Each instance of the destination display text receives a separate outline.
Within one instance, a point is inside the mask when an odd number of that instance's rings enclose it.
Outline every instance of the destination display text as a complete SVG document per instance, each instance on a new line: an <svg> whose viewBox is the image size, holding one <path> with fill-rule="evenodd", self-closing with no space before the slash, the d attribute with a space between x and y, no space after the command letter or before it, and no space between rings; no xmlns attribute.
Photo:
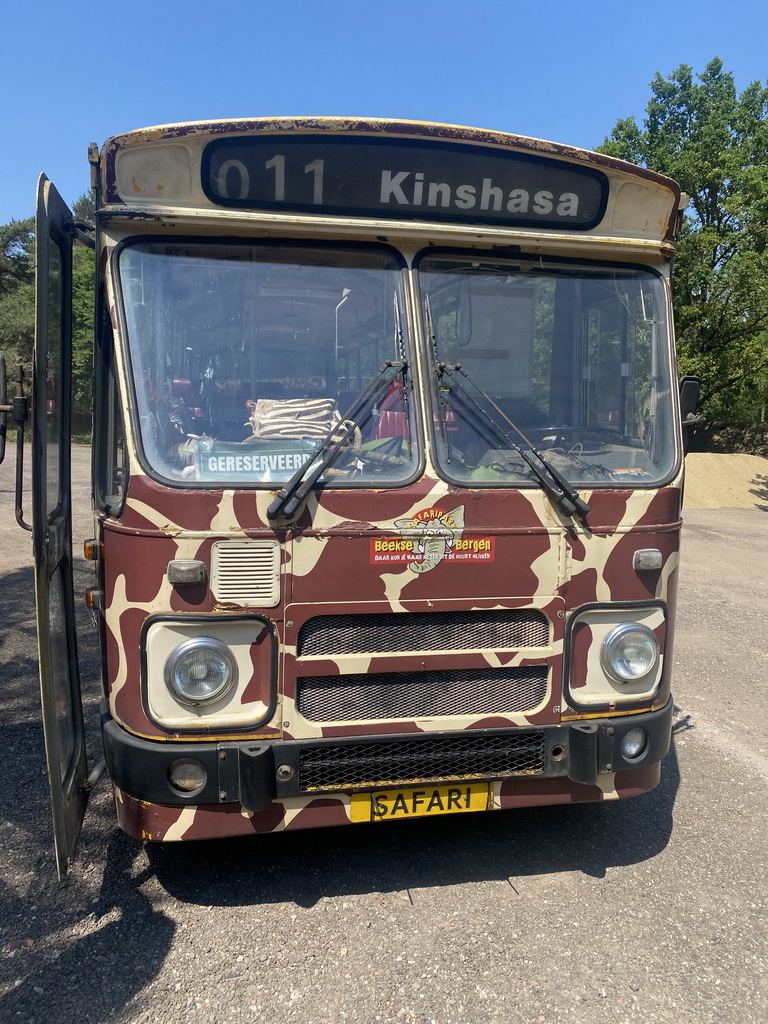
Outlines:
<svg viewBox="0 0 768 1024"><path fill-rule="evenodd" d="M214 140L203 152L202 187L213 202L225 206L408 219L463 221L476 223L557 226L583 230L594 226L602 219L607 199L608 180L598 169L512 151L449 143L352 137L286 136L273 135Z"/></svg>

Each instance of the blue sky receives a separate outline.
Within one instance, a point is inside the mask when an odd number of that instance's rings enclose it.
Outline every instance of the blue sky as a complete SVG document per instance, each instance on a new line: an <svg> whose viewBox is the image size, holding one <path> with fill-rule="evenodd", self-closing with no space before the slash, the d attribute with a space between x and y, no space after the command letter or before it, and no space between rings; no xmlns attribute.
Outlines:
<svg viewBox="0 0 768 1024"><path fill-rule="evenodd" d="M37 0L6 5L2 18L4 40L0 92L0 223L32 215L36 177L43 170L70 203L88 188L87 145L126 130L168 122L229 117L293 114L365 115L441 121L509 131L591 148L601 143L619 117L642 117L655 71L667 75L683 62L700 72L715 55L721 57L740 91L751 81L768 79L768 3L764 0L635 0L539 0L256 0L134 0L128 5L89 0Z"/></svg>

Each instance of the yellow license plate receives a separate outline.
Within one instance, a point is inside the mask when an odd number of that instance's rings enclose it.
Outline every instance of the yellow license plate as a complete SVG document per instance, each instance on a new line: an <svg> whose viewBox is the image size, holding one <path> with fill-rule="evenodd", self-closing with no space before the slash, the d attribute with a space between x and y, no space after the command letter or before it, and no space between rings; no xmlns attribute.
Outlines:
<svg viewBox="0 0 768 1024"><path fill-rule="evenodd" d="M447 785L414 787L387 790L370 793L356 793L351 795L350 817L352 822L378 821L486 810L491 806L491 788L489 783L456 783Z"/></svg>

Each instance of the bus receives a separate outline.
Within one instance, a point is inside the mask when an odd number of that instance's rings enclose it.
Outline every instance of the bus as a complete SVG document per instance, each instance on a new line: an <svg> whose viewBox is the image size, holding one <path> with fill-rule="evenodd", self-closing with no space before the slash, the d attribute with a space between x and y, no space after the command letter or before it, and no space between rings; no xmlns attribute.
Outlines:
<svg viewBox="0 0 768 1024"><path fill-rule="evenodd" d="M84 548L96 576L86 596L101 636L103 748L120 827L136 839L165 842L630 797L655 787L672 732L671 672L686 424L693 419L698 382L676 377L669 271L685 199L674 180L604 155L502 132L402 120L284 117L172 124L128 132L89 149L96 226L78 224L50 181L40 176L37 212L37 340L31 405L33 460L32 522L43 712L59 872L73 857L90 790L74 622L70 477L71 288L73 244L95 248L96 280L92 490L95 532ZM26 399L19 383L15 401L2 407L20 420Z"/></svg>

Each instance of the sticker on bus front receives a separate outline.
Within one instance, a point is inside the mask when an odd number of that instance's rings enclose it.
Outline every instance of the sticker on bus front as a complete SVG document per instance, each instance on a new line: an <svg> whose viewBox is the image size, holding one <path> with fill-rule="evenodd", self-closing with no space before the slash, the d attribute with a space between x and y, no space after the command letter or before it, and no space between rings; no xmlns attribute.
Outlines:
<svg viewBox="0 0 768 1024"><path fill-rule="evenodd" d="M350 818L352 822L378 821L487 810L492 808L492 791L490 783L463 783L415 788L392 789L370 793L354 793L350 799Z"/></svg>
<svg viewBox="0 0 768 1024"><path fill-rule="evenodd" d="M318 448L318 441L311 439L249 443L222 442L207 438L200 438L195 446L195 462L196 478L202 480L235 479L241 482L283 482L289 480L297 470L301 468Z"/></svg>

